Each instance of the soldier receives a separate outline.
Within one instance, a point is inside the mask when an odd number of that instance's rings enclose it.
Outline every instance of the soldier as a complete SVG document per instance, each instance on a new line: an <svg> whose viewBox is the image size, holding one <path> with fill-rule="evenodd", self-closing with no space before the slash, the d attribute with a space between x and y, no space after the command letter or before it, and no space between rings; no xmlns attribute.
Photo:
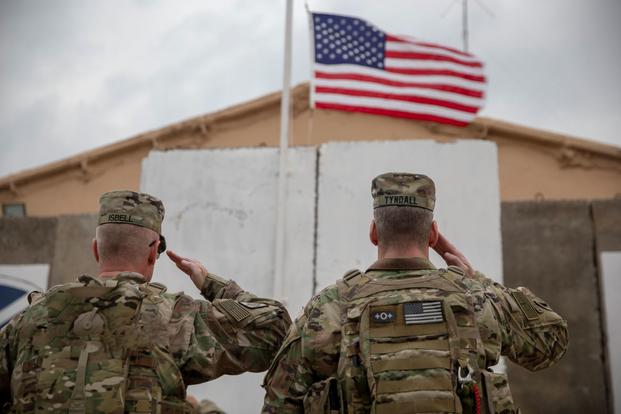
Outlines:
<svg viewBox="0 0 621 414"><path fill-rule="evenodd" d="M228 281L208 272L198 261L167 252L170 259L190 277L206 300L195 300L182 293L168 293L164 285L150 282L156 260L165 249L165 240L160 231L165 209L161 201L147 194L116 190L102 195L93 251L100 268L99 276L81 275L76 282L56 286L44 293L33 292L29 298L31 305L0 331L0 400L10 412L129 413L192 413L192 407L186 401L186 386L212 380L224 374L239 374L247 371L258 372L266 369L282 341L290 322L287 311L279 302L260 298L243 290L233 281Z"/></svg>
<svg viewBox="0 0 621 414"><path fill-rule="evenodd" d="M553 311L548 304L525 288L510 289L494 282L472 269L465 257L440 234L432 213L435 205L434 181L423 175L404 173L386 173L373 179L374 218L370 230L370 240L377 248L379 259L364 273L354 270L312 298L291 328L264 381L266 391L263 413L374 413L378 414L425 413L516 413L506 374L493 372L490 367L497 364L501 355L533 371L550 366L561 358L567 347L567 322ZM446 269L436 269L428 259L429 247L434 248L450 266Z"/></svg>

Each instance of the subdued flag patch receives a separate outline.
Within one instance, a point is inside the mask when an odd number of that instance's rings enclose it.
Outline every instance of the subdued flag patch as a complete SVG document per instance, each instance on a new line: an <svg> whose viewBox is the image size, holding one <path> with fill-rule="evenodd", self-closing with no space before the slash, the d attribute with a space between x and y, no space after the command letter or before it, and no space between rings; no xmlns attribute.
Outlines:
<svg viewBox="0 0 621 414"><path fill-rule="evenodd" d="M412 302L403 304L403 310L405 322L406 325L415 324L422 324L443 322L444 319L441 301L419 301L417 302Z"/></svg>

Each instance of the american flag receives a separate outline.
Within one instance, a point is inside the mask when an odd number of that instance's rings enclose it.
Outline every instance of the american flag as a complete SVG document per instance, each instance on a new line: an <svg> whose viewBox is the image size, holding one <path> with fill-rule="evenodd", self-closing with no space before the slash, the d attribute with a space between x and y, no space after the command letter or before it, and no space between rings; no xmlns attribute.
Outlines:
<svg viewBox="0 0 621 414"><path fill-rule="evenodd" d="M421 41L405 36L397 36L386 33L364 20L346 16L318 13L312 13L312 20L314 47L314 72L311 97L311 103L316 108L360 112L429 121L460 126L464 126L471 122L483 105L486 82L482 62L474 56L448 47Z"/></svg>
<svg viewBox="0 0 621 414"><path fill-rule="evenodd" d="M422 301L418 302L403 303L403 312L406 325L414 324L437 323L444 321L441 301Z"/></svg>

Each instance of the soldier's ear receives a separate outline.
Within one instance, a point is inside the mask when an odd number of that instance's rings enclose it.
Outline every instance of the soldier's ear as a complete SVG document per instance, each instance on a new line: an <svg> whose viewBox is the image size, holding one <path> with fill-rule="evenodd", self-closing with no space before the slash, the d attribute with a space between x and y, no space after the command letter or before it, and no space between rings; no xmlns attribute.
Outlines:
<svg viewBox="0 0 621 414"><path fill-rule="evenodd" d="M96 262L99 263L100 259L98 250L97 241L98 240L94 239L92 241L92 249Z"/></svg>
<svg viewBox="0 0 621 414"><path fill-rule="evenodd" d="M149 254L148 259L148 263L152 265L153 264L154 264L159 257L158 249L160 241L158 240L150 246Z"/></svg>
<svg viewBox="0 0 621 414"><path fill-rule="evenodd" d="M433 248L437 243L439 238L439 232L437 222L433 219L431 226L429 234L429 246Z"/></svg>
<svg viewBox="0 0 621 414"><path fill-rule="evenodd" d="M370 227L369 233L369 237L372 244L376 246L378 245L378 239L377 232L377 228L374 220L372 220Z"/></svg>

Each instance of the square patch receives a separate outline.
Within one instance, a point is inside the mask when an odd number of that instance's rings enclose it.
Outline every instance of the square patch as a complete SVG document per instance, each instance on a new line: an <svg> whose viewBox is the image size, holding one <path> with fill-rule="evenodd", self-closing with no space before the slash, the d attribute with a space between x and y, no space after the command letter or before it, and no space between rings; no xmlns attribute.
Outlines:
<svg viewBox="0 0 621 414"><path fill-rule="evenodd" d="M442 301L418 301L416 302L403 303L403 307L404 321L406 325L418 324L439 323L444 321L444 318L442 305Z"/></svg>

